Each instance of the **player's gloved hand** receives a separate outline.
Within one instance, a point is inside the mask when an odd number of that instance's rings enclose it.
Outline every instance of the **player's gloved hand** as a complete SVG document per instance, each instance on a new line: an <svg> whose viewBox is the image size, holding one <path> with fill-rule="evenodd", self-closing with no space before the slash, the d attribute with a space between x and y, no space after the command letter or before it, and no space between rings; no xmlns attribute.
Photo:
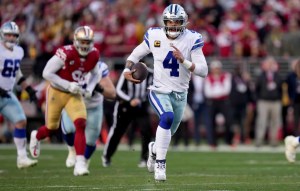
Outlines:
<svg viewBox="0 0 300 191"><path fill-rule="evenodd" d="M29 87L25 87L27 88L25 89L29 95L30 102L36 102L37 101L36 92L38 91L34 90L31 86L27 86Z"/></svg>
<svg viewBox="0 0 300 191"><path fill-rule="evenodd" d="M5 98L11 98L7 91L1 88L0 89L0 97Z"/></svg>
<svg viewBox="0 0 300 191"><path fill-rule="evenodd" d="M99 83L97 83L92 93L92 97L96 92L100 93L103 93L104 89Z"/></svg>
<svg viewBox="0 0 300 191"><path fill-rule="evenodd" d="M68 89L69 92L73 94L77 94L81 92L81 86L76 82L70 82Z"/></svg>
<svg viewBox="0 0 300 191"><path fill-rule="evenodd" d="M83 90L81 93L83 97L87 98L91 98L92 96L92 92L91 92L87 90Z"/></svg>

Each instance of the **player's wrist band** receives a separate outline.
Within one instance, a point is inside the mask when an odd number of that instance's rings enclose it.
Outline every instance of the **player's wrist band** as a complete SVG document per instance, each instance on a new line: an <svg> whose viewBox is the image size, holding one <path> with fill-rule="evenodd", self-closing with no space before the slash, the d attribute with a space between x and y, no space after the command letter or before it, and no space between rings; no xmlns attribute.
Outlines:
<svg viewBox="0 0 300 191"><path fill-rule="evenodd" d="M188 61L190 60L184 59L184 61L182 63L183 66L188 69L193 65L192 62Z"/></svg>
<svg viewBox="0 0 300 191"><path fill-rule="evenodd" d="M126 68L122 71L125 72L130 72L130 69L128 68Z"/></svg>
<svg viewBox="0 0 300 191"><path fill-rule="evenodd" d="M26 78L22 76L17 83L17 85L20 85L24 80L25 82Z"/></svg>

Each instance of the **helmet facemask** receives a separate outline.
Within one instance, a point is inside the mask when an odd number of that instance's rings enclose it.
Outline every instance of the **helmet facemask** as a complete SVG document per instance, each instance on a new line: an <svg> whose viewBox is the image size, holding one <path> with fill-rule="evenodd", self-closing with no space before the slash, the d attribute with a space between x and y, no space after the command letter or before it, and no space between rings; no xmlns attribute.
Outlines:
<svg viewBox="0 0 300 191"><path fill-rule="evenodd" d="M74 33L74 45L76 49L81 56L85 56L92 50L93 46L93 42L94 34L93 30L89 27L88 26L84 26L76 29Z"/></svg>
<svg viewBox="0 0 300 191"><path fill-rule="evenodd" d="M163 15L164 30L167 35L168 36L172 38L176 38L184 32L186 28L187 23L187 19L188 17L184 10L180 5L176 4L171 4L164 10ZM168 21L173 21L171 22L176 23L176 26L169 26L167 25Z"/></svg>
<svg viewBox="0 0 300 191"><path fill-rule="evenodd" d="M15 22L6 22L1 26L0 33L0 38L1 40L7 48L11 49L16 45L18 44L19 40L19 28L16 24Z"/></svg>

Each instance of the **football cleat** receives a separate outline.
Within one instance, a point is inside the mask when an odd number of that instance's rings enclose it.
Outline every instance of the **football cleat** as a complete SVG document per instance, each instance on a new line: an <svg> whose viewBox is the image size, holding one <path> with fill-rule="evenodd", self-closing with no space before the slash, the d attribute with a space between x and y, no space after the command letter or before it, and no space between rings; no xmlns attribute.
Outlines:
<svg viewBox="0 0 300 191"><path fill-rule="evenodd" d="M29 149L31 154L33 158L38 158L40 154L40 141L38 141L36 137L37 133L37 130L33 130L31 133L30 140Z"/></svg>
<svg viewBox="0 0 300 191"><path fill-rule="evenodd" d="M154 179L157 181L165 181L166 179L166 160L156 160L155 165Z"/></svg>
<svg viewBox="0 0 300 191"><path fill-rule="evenodd" d="M284 141L285 145L285 154L286 158L288 161L289 162L294 163L296 160L296 148L297 148L299 144L297 140L296 141L296 137L292 136L287 136Z"/></svg>
<svg viewBox="0 0 300 191"><path fill-rule="evenodd" d="M68 156L66 160L66 166L67 168L74 167L76 160L76 154L74 150L69 150Z"/></svg>
<svg viewBox="0 0 300 191"><path fill-rule="evenodd" d="M17 160L17 165L18 169L22 169L34 166L39 162L37 160L33 160L29 158L26 156L24 157L18 157Z"/></svg>
<svg viewBox="0 0 300 191"><path fill-rule="evenodd" d="M86 159L86 164L88 170L90 165L91 160L92 159Z"/></svg>
<svg viewBox="0 0 300 191"><path fill-rule="evenodd" d="M150 142L148 146L148 150L149 154L147 162L147 167L148 171L152 173L153 171L154 173L154 168L155 164L156 156L153 152L153 148L154 142Z"/></svg>
<svg viewBox="0 0 300 191"><path fill-rule="evenodd" d="M102 156L102 166L105 167L109 167L111 164L110 160L109 160L104 156Z"/></svg>
<svg viewBox="0 0 300 191"><path fill-rule="evenodd" d="M137 166L140 168L145 168L147 166L147 162L145 160L141 160Z"/></svg>
<svg viewBox="0 0 300 191"><path fill-rule="evenodd" d="M86 161L84 160L80 160L76 161L73 174L75 175L73 176L82 176L87 175L89 174L89 170L88 170Z"/></svg>

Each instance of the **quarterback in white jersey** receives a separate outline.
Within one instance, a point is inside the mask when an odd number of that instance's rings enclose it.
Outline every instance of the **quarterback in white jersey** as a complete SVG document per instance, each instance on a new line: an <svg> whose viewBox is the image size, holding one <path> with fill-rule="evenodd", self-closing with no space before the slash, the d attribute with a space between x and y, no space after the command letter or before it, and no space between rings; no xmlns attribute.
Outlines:
<svg viewBox="0 0 300 191"><path fill-rule="evenodd" d="M99 137L101 130L102 125L103 107L103 101L104 97L108 99L115 99L116 95L116 91L112 81L109 76L109 69L105 62L100 61L98 62L100 77L99 82L93 92L92 97L83 98L87 109L87 123L85 131L86 141L86 146L84 156L86 160L89 160L96 148L96 143ZM62 113L61 127L63 132L63 137L68 146L69 153L66 162L66 167L73 167L75 164L75 155L76 157L74 146L74 139L75 127L72 121L65 110ZM89 75L88 73L86 82L88 82Z"/></svg>
<svg viewBox="0 0 300 191"><path fill-rule="evenodd" d="M157 128L155 142L149 143L149 157L147 163L148 170L153 173L156 181L166 181L166 155L171 140L171 136L175 133L182 119L183 114L187 101L187 92L192 71L196 75L203 77L207 77L208 69L207 64L204 56L202 50L204 43L202 36L197 32L186 29L187 21L188 17L184 9L179 4L171 4L163 11L163 18L164 26L160 28L151 28L145 33L143 42L135 48L126 61L126 67L123 72L126 79L135 83L140 83L140 81L133 78L131 73L135 72L130 70L132 65L138 62L149 53L153 53L154 63L154 77L153 84L150 88L149 96L149 100L152 106L159 116L159 124Z"/></svg>
<svg viewBox="0 0 300 191"><path fill-rule="evenodd" d="M7 119L14 124L14 140L17 150L17 167L21 169L22 168L26 168L37 164L36 160L28 159L26 151L26 117L20 103L12 91L14 86L16 82L25 90L28 92L31 101L36 101L36 91L30 86L26 83L26 79L23 76L20 67L21 60L23 59L24 53L23 48L17 45L19 37L19 29L15 22L6 22L1 26L0 33L0 113Z"/></svg>

